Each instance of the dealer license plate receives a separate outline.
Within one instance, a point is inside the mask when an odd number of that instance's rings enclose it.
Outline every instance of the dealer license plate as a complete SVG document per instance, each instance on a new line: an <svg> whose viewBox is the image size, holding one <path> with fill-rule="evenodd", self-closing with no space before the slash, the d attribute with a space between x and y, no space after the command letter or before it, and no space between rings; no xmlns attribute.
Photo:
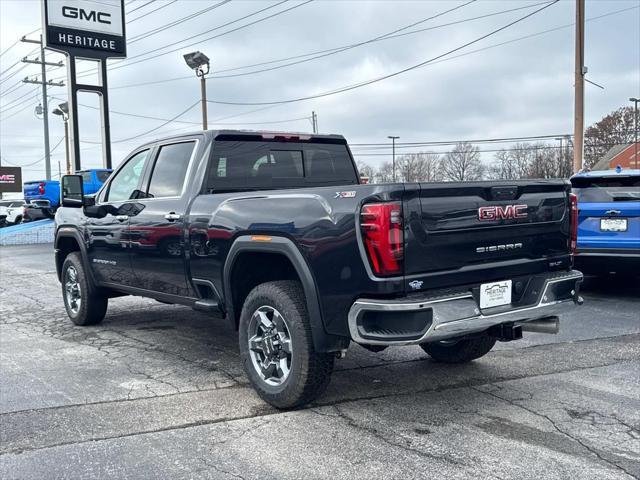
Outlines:
<svg viewBox="0 0 640 480"><path fill-rule="evenodd" d="M506 280L497 282L482 284L480 288L480 308L483 309L509 304L511 303L512 280Z"/></svg>
<svg viewBox="0 0 640 480"><path fill-rule="evenodd" d="M600 230L603 231L624 232L627 231L627 219L620 219L604 218L600 220Z"/></svg>

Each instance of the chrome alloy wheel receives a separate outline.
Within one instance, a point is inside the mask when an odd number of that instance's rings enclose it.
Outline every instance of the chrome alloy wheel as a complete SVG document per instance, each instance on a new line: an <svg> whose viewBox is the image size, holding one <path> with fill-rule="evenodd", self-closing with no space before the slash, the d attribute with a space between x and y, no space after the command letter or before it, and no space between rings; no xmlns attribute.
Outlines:
<svg viewBox="0 0 640 480"><path fill-rule="evenodd" d="M81 289L78 277L78 273L75 267L71 265L67 269L65 273L65 295L68 307L73 315L77 315L81 307Z"/></svg>
<svg viewBox="0 0 640 480"><path fill-rule="evenodd" d="M250 336L248 340L249 353L254 368L262 380L268 384L274 386L282 385L288 377L291 369L292 353L290 333L284 317L274 308L270 306L262 306L255 311L251 318L248 331Z"/></svg>

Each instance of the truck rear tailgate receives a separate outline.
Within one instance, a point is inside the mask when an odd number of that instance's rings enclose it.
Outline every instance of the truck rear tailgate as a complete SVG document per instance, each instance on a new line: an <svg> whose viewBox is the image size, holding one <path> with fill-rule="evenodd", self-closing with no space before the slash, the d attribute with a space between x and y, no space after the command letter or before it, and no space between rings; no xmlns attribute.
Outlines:
<svg viewBox="0 0 640 480"><path fill-rule="evenodd" d="M405 250L405 278L412 289L441 287L501 279L511 275L525 275L569 267L570 261L568 246L570 225L568 195L570 184L564 181L490 182L406 185L404 207L406 227ZM410 281L418 278L421 283Z"/></svg>

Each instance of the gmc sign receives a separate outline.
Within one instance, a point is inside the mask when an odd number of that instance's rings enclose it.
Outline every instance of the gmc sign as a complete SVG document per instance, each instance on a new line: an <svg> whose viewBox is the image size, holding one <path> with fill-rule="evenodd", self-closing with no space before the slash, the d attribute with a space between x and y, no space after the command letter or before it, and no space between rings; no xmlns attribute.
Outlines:
<svg viewBox="0 0 640 480"><path fill-rule="evenodd" d="M528 209L527 205L520 204L516 205L496 206L490 206L480 207L478 210L478 219L482 221L486 221L510 219L520 219L527 218L528 214Z"/></svg>
<svg viewBox="0 0 640 480"><path fill-rule="evenodd" d="M106 12L87 10L70 6L62 6L62 16L69 18L76 19L85 20L91 22L97 22L110 25L111 23L111 13Z"/></svg>
<svg viewBox="0 0 640 480"><path fill-rule="evenodd" d="M0 167L0 193L15 193L22 192L22 182L21 167Z"/></svg>
<svg viewBox="0 0 640 480"><path fill-rule="evenodd" d="M47 48L87 58L126 58L125 22L124 13L124 0L43 0L43 15Z"/></svg>

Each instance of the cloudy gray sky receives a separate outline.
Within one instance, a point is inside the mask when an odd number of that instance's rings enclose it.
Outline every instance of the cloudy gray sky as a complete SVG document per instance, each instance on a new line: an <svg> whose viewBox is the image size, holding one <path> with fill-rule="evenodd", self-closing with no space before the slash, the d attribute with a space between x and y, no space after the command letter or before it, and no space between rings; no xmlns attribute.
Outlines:
<svg viewBox="0 0 640 480"><path fill-rule="evenodd" d="M158 136L197 128L201 117L197 105L178 119L186 123L170 123L146 135L142 135L166 122L127 116L115 112L170 119L199 100L199 86L181 55L198 48L212 59L212 71L208 83L208 97L213 101L244 103L277 102L320 94L385 76L444 54L512 22L550 3L533 0L479 0L430 20L425 20L470 0L426 1L290 1L280 2L232 0L174 26L167 25L220 2L205 0L126 0L129 60L110 60L111 114L114 165L138 144ZM385 142L387 135L399 135L402 142L454 140L572 133L575 1L561 0L536 14L478 42L424 66L363 87L326 97L273 105L209 105L210 127L311 131L310 111L317 111L321 133L343 133L351 143ZM36 46L14 41L41 26L40 0L0 0L0 27L1 75L0 144L3 164L25 165L25 179L35 179L43 176L42 121L34 113L39 91L34 85L21 85L19 79L40 73L34 64L16 73L23 63L11 66ZM630 96L640 96L640 0L586 0L585 62L589 70L587 77L606 89L586 84L585 111L587 125L627 103ZM252 65L361 43L417 23L394 36L286 67L256 72L294 62L290 60L258 66ZM82 140L99 140L96 111L81 107ZM100 147L86 142L82 145L83 167L101 166ZM53 114L50 119L52 148L63 137L62 121ZM376 165L388 159L387 150L368 150L379 155L357 157ZM66 98L66 88L53 87L48 90L54 104ZM64 163L64 144L52 154L54 174L59 160ZM51 69L50 78L65 77L65 68ZM97 106L96 99L86 94L80 103ZM49 52L48 62L64 58ZM139 41L130 41L147 32L154 33ZM235 21L269 6L264 12ZM162 47L154 56L144 53ZM245 26L273 14L277 16ZM139 135L135 140L121 141Z"/></svg>

